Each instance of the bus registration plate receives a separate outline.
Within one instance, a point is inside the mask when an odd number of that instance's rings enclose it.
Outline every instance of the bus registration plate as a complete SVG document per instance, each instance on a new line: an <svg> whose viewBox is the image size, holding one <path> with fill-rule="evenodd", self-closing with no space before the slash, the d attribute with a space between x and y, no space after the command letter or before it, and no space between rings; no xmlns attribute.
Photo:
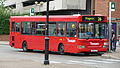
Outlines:
<svg viewBox="0 0 120 68"><path fill-rule="evenodd" d="M98 50L91 50L91 52L98 52Z"/></svg>

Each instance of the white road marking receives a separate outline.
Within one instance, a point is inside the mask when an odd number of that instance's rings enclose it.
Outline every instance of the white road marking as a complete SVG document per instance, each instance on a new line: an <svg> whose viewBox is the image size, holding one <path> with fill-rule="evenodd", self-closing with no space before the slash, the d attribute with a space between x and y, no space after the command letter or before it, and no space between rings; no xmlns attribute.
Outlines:
<svg viewBox="0 0 120 68"><path fill-rule="evenodd" d="M111 61L117 61L115 62L119 61L120 61L120 60L114 59L104 59L102 60Z"/></svg>
<svg viewBox="0 0 120 68"><path fill-rule="evenodd" d="M97 63L89 62L79 61L75 61L71 60L68 62L71 62L75 64L75 63L79 63L88 64L95 64Z"/></svg>
<svg viewBox="0 0 120 68"><path fill-rule="evenodd" d="M84 60L82 61L94 62L105 63L115 63L113 62L104 61L98 60Z"/></svg>
<svg viewBox="0 0 120 68"><path fill-rule="evenodd" d="M87 64L91 65L95 64L108 63L113 63L120 62L120 60L112 59L100 59L96 60L98 59L88 60L90 59L86 60L87 59L78 61L72 60L51 60L50 63L59 63L72 64ZM36 61L34 58L34 61L41 62L39 61L36 59Z"/></svg>
<svg viewBox="0 0 120 68"><path fill-rule="evenodd" d="M50 63L61 63L63 62L54 61L50 61Z"/></svg>

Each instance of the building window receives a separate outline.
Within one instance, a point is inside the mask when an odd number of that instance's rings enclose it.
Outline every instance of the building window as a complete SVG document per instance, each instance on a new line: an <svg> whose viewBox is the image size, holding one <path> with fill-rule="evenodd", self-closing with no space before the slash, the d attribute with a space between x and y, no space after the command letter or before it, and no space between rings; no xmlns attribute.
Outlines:
<svg viewBox="0 0 120 68"><path fill-rule="evenodd" d="M118 23L118 34L120 37L120 23Z"/></svg>
<svg viewBox="0 0 120 68"><path fill-rule="evenodd" d="M16 9L16 4L12 4L14 5L5 6L13 9Z"/></svg>
<svg viewBox="0 0 120 68"><path fill-rule="evenodd" d="M35 3L35 1L27 1L23 2L23 7L30 6L30 5L34 5Z"/></svg>

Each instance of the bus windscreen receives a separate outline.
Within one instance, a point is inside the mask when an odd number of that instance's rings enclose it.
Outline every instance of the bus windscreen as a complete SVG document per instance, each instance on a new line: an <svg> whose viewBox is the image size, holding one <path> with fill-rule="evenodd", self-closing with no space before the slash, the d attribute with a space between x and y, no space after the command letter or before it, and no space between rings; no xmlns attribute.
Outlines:
<svg viewBox="0 0 120 68"><path fill-rule="evenodd" d="M79 23L79 34L78 32L79 38L85 38L89 39L94 38L107 38L107 31L106 27L107 29L107 24L105 23Z"/></svg>

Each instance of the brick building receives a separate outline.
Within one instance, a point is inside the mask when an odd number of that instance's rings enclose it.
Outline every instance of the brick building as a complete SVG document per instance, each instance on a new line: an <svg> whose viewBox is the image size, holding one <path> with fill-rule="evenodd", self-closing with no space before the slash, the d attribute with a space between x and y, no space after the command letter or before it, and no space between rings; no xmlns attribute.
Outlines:
<svg viewBox="0 0 120 68"><path fill-rule="evenodd" d="M119 8L120 4L120 0L93 0L93 5L92 10L91 10L93 14L100 14L108 16L109 19L109 2L115 2L115 11L112 11L112 29L113 27L115 31L118 39L120 38L120 29L119 31L120 27L120 20L114 20L117 18L119 18L120 19L120 6Z"/></svg>

